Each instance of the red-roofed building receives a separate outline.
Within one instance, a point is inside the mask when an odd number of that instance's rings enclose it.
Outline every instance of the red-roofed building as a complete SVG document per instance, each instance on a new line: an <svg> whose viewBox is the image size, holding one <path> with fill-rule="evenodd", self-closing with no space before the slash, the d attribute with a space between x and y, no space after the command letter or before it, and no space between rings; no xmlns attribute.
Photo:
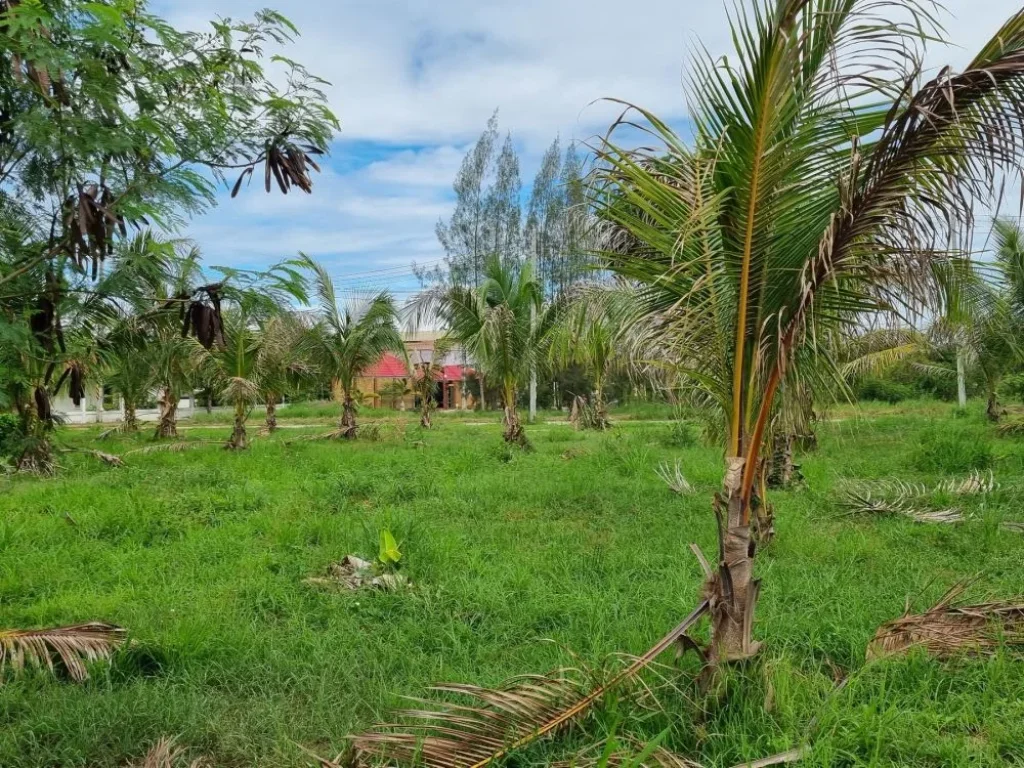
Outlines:
<svg viewBox="0 0 1024 768"><path fill-rule="evenodd" d="M409 358L409 364L393 353L387 353L359 377L355 385L366 402L376 407L387 406L403 409L418 407L417 398L412 392L412 378L422 376L421 367L424 362L433 362L434 343L442 334L436 331L406 334L406 346ZM446 355L438 375L434 398L440 409L471 409L475 407L476 398L467 386L467 378L474 376L472 367L464 362L464 356L461 350L454 350Z"/></svg>

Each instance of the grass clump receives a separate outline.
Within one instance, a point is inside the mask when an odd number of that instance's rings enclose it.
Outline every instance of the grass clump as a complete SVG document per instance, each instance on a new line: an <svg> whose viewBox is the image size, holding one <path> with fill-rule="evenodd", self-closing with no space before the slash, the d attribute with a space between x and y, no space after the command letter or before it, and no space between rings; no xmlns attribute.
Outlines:
<svg viewBox="0 0 1024 768"><path fill-rule="evenodd" d="M983 429L961 424L946 424L941 427L933 427L923 432L918 443L912 450L910 456L910 464L920 472L944 474L968 473L972 471L989 469L996 463L991 441Z"/></svg>

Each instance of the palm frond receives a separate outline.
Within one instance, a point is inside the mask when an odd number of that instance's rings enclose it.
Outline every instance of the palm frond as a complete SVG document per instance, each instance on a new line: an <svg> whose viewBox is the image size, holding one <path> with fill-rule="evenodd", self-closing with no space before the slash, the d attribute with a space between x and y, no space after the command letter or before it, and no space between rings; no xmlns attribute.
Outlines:
<svg viewBox="0 0 1024 768"><path fill-rule="evenodd" d="M877 631L867 649L867 659L872 659L902 655L915 648L921 648L931 655L944 659L963 654L992 655L1002 646L1024 651L1024 598L969 605L957 601L966 589L966 584L958 584L949 590L937 604L923 614L906 613L900 618L883 624Z"/></svg>
<svg viewBox="0 0 1024 768"><path fill-rule="evenodd" d="M86 663L109 658L124 640L125 630L113 625L97 622L51 629L31 630L0 630L0 673L9 666L18 673L28 664L47 669L52 673L56 671L55 660L59 661L72 679L79 682L88 679Z"/></svg>
<svg viewBox="0 0 1024 768"><path fill-rule="evenodd" d="M681 495L685 495L693 491L693 487L683 474L681 467L680 461L677 459L671 468L667 462L662 462L659 466L656 471L657 476L675 493Z"/></svg>
<svg viewBox="0 0 1024 768"><path fill-rule="evenodd" d="M130 450L124 453L123 456L138 454L167 453L178 453L202 447L215 445L219 446L223 443L216 441L175 441L150 445Z"/></svg>
<svg viewBox="0 0 1024 768"><path fill-rule="evenodd" d="M464 697L469 703L462 704L445 701L423 701L424 708L399 712L402 723L379 725L369 732L351 737L358 752L378 756L409 765L420 764L438 768L481 768L558 730L586 712L610 689L633 678L688 631L707 610L708 601L704 600L684 621L625 669L588 692L581 681L566 673L518 678L497 689L488 689L470 685L446 684L435 686L432 691Z"/></svg>
<svg viewBox="0 0 1024 768"><path fill-rule="evenodd" d="M154 744L144 757L141 763L134 763L132 768L179 768L185 765L187 750L177 745L173 737L163 737ZM188 768L202 768L208 764L205 760L199 758L187 763Z"/></svg>
<svg viewBox="0 0 1024 768"><path fill-rule="evenodd" d="M881 492L867 488L850 487L843 492L840 503L849 515L857 515L904 516L921 523L959 523L964 521L965 517L962 511L953 507L939 509L929 506L914 489L885 489L889 492Z"/></svg>

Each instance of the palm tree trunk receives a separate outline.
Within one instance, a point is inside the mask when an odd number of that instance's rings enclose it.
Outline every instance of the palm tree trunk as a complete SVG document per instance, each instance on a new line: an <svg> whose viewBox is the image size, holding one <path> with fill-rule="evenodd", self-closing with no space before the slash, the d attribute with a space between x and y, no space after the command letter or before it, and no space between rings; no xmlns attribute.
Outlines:
<svg viewBox="0 0 1024 768"><path fill-rule="evenodd" d="M169 387L163 387L159 402L159 420L155 435L155 439L178 437L176 422L178 403L177 394Z"/></svg>
<svg viewBox="0 0 1024 768"><path fill-rule="evenodd" d="M266 412L265 424L268 432L273 432L278 428L276 412L277 403L276 398L273 394L268 394L266 398L265 412Z"/></svg>
<svg viewBox="0 0 1024 768"><path fill-rule="evenodd" d="M246 420L245 406L241 402L235 406L234 424L231 438L225 447L232 450L243 450L248 448L247 432L245 424Z"/></svg>
<svg viewBox="0 0 1024 768"><path fill-rule="evenodd" d="M485 389L485 383L483 373L478 373L478 378L480 401L480 411L486 411L487 407Z"/></svg>
<svg viewBox="0 0 1024 768"><path fill-rule="evenodd" d="M127 434L133 434L138 432L139 426L136 410L136 404L131 400L122 397L123 409L121 431Z"/></svg>
<svg viewBox="0 0 1024 768"><path fill-rule="evenodd" d="M967 404L966 381L966 373L965 354L963 348L961 347L957 349L956 363L957 369L957 380L958 404L960 409L965 409Z"/></svg>
<svg viewBox="0 0 1024 768"><path fill-rule="evenodd" d="M503 435L505 442L525 448L529 445L518 413L514 389L506 386L503 392Z"/></svg>
<svg viewBox="0 0 1024 768"><path fill-rule="evenodd" d="M595 382L595 388L592 394L595 427L600 430L607 430L611 425L607 417L607 410L603 393L603 379L599 376Z"/></svg>
<svg viewBox="0 0 1024 768"><path fill-rule="evenodd" d="M344 392L344 397L343 414L339 426L339 430L342 437L348 439L352 439L356 437L358 428L355 415L355 402L348 392Z"/></svg>
<svg viewBox="0 0 1024 768"><path fill-rule="evenodd" d="M422 428L429 429L432 427L432 422L430 414L429 401L424 397L421 413L420 425Z"/></svg>
<svg viewBox="0 0 1024 768"><path fill-rule="evenodd" d="M707 581L705 585L706 594L711 598L712 632L709 659L713 664L743 660L756 654L761 645L752 639L754 615L759 592L759 580L752 579L756 545L752 538L749 523L744 523L744 504L741 491L741 484L745 460L741 457L727 457L726 462L726 473L721 494L716 494L713 509L718 520L720 557L716 574L706 567Z"/></svg>
<svg viewBox="0 0 1024 768"><path fill-rule="evenodd" d="M997 422L1001 419L1002 412L999 406L997 391L995 387L990 386L987 399L986 414L989 421Z"/></svg>
<svg viewBox="0 0 1024 768"><path fill-rule="evenodd" d="M21 418L21 429L24 443L14 467L19 472L46 475L52 475L56 468L49 436L49 423L39 413L38 398L46 399L42 409L44 413L49 409L48 392L43 388L39 388L36 393L37 402L18 402L16 406Z"/></svg>
<svg viewBox="0 0 1024 768"><path fill-rule="evenodd" d="M793 462L794 448L798 437L792 433L777 434L772 441L772 450L768 457L768 466L766 472L766 483L769 488L784 489L789 488L796 482L802 480L801 468Z"/></svg>
<svg viewBox="0 0 1024 768"><path fill-rule="evenodd" d="M212 414L213 402L213 396L212 389L208 388L206 391L205 402L205 408L207 415Z"/></svg>

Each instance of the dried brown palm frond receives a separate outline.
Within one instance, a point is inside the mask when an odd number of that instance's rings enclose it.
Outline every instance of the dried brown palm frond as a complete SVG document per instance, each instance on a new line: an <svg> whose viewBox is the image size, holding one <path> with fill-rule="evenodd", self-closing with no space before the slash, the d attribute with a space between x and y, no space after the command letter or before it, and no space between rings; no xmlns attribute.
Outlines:
<svg viewBox="0 0 1024 768"><path fill-rule="evenodd" d="M1000 425L998 428L999 435L1003 437L1024 435L1024 420L1017 421L1010 421Z"/></svg>
<svg viewBox="0 0 1024 768"><path fill-rule="evenodd" d="M693 491L693 487L683 474L679 460L676 460L671 468L667 462L662 462L655 471L659 478L675 493L680 495L684 495Z"/></svg>
<svg viewBox="0 0 1024 768"><path fill-rule="evenodd" d="M73 680L83 681L89 678L85 663L110 657L123 641L126 630L113 625L97 622L51 629L29 630L0 630L0 673L9 665L16 673L29 664L55 672L55 659L61 663Z"/></svg>
<svg viewBox="0 0 1024 768"><path fill-rule="evenodd" d="M1007 531L1018 533L1024 533L1024 522L1010 521L1005 521L1000 524L1000 528Z"/></svg>
<svg viewBox="0 0 1024 768"><path fill-rule="evenodd" d="M187 750L175 744L174 737L163 737L148 751L141 763L133 764L133 768L178 768L187 764L188 768L201 768L209 764L201 758L185 763Z"/></svg>
<svg viewBox="0 0 1024 768"><path fill-rule="evenodd" d="M999 486L990 470L987 475L983 472L975 470L967 477L962 479L950 478L940 482L932 488L932 492L943 493L960 496L973 495L983 495L994 492Z"/></svg>
<svg viewBox="0 0 1024 768"><path fill-rule="evenodd" d="M678 641L707 611L708 601L704 600L684 621L625 669L588 691L583 683L570 674L562 673L518 678L497 689L488 689L470 685L444 684L433 687L434 692L462 697L467 702L462 704L445 701L423 701L423 708L407 710L397 713L402 722L377 725L371 731L351 737L357 752L366 756L377 755L400 763L426 765L435 768L481 768L558 730L586 712L609 690L635 677L659 655Z"/></svg>
<svg viewBox="0 0 1024 768"><path fill-rule="evenodd" d="M920 496L912 493L892 493L886 496L870 489L852 487L845 490L840 501L841 506L851 515L905 516L922 523L959 523L965 520L963 512L956 508L933 509L927 506Z"/></svg>
<svg viewBox="0 0 1024 768"><path fill-rule="evenodd" d="M703 768L700 764L676 754L660 746L650 746L631 738L614 737L615 744L600 743L589 747L568 760L552 763L550 768Z"/></svg>
<svg viewBox="0 0 1024 768"><path fill-rule="evenodd" d="M961 583L951 588L934 607L922 614L911 614L907 612L901 617L884 624L878 629L867 650L867 659L874 659L904 654L913 648L921 647L935 657L942 659L965 653L984 655L995 653L998 648L1006 646L1024 650L1024 598L968 605L957 602L968 585Z"/></svg>

